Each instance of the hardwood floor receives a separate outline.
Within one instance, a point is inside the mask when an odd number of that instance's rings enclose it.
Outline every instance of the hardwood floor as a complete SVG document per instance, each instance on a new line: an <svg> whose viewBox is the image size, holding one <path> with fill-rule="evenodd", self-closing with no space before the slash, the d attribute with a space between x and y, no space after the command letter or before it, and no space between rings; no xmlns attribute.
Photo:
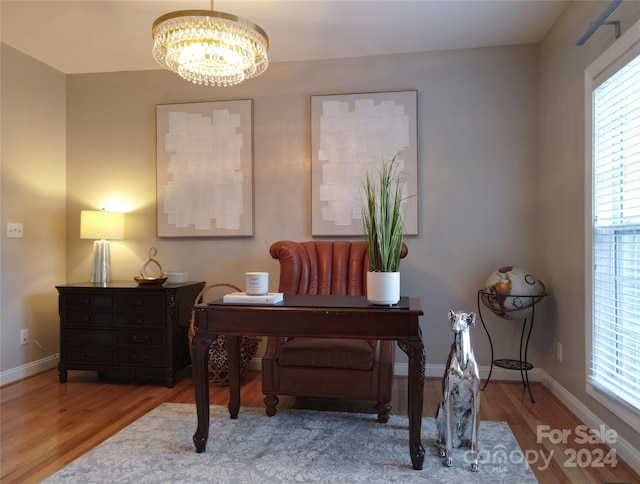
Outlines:
<svg viewBox="0 0 640 484"><path fill-rule="evenodd" d="M151 382L124 383L105 380L97 381L94 372L70 371L67 384L60 384L55 369L0 388L1 446L1 461L0 480L3 484L39 482L100 443L161 403L166 402L194 403L194 397L190 374L185 372L173 389ZM576 443L574 438L568 438L566 444L556 444L546 437L537 442L537 425L548 425L550 429L569 429L573 433L580 422L541 385L534 383L532 388L536 403L530 402L528 393L521 383L492 381L482 394L481 419L508 422L540 483L640 483L640 477L621 461L613 468L606 459L601 467L579 465L607 455L610 449L601 445ZM374 413L373 404L362 402L282 398L278 408L301 408ZM247 373L242 381L241 400L243 406L263 407L260 373ZM433 416L441 396L440 379L428 379L425 384L423 415ZM394 383L393 413L407 415L406 378L398 377ZM224 387L210 387L211 405L226 405L228 390Z"/></svg>

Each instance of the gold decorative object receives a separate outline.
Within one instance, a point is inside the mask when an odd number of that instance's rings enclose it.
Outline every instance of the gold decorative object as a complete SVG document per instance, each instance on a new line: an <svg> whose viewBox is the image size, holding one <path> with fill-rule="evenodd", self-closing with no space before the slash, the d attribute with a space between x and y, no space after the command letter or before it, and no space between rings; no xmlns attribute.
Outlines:
<svg viewBox="0 0 640 484"><path fill-rule="evenodd" d="M134 276L134 280L140 285L162 285L167 279L167 277L163 277L163 270L161 264L154 258L157 254L157 249L154 247L150 247L148 253L148 258L142 265L140 271L140 276ZM151 275L148 272L149 265L154 263L158 270L155 274Z"/></svg>
<svg viewBox="0 0 640 484"><path fill-rule="evenodd" d="M267 52L269 45L268 35L260 27L247 20L227 13L214 11L211 0L211 10L185 10L168 13L158 18L152 26L153 46L152 53L157 62L165 68L196 84L223 86L231 86L261 74L268 68Z"/></svg>

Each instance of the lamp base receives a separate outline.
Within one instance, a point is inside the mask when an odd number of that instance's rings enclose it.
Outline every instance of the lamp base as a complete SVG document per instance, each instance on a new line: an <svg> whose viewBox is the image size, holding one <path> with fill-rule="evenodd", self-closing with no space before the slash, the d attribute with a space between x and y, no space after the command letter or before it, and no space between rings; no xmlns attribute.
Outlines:
<svg viewBox="0 0 640 484"><path fill-rule="evenodd" d="M103 239L94 241L93 264L91 282L105 284L111 281L110 250L110 241Z"/></svg>

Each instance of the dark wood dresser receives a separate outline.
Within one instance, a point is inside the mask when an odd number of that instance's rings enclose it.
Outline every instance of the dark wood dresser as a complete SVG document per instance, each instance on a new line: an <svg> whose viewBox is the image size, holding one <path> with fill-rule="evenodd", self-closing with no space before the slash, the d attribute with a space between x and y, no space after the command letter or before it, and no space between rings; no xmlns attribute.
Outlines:
<svg viewBox="0 0 640 484"><path fill-rule="evenodd" d="M174 386L176 372L190 364L187 334L191 312L195 299L204 286L205 282L192 282L159 286L139 285L135 282L122 281L105 284L81 283L56 286L59 293L60 337L60 361L58 367L60 383L66 382L68 370L93 370L103 374L127 377L145 376L163 378L169 388Z"/></svg>

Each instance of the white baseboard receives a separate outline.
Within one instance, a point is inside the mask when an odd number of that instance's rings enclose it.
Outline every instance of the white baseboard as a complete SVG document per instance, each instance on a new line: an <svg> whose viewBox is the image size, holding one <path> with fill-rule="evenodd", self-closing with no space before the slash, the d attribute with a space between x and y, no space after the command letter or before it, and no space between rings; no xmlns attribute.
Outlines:
<svg viewBox="0 0 640 484"><path fill-rule="evenodd" d="M582 422L590 429L600 429L602 425L607 430L611 429L608 425L590 410L585 405L566 389L545 372L542 370L540 382L573 413ZM626 440L618 435L616 442L609 446L616 451L616 456L620 458L637 473L640 474L640 450L635 448Z"/></svg>
<svg viewBox="0 0 640 484"><path fill-rule="evenodd" d="M516 371L503 369L495 366L491 375L491 380L521 381L520 372ZM444 373L445 365L441 364L427 364L425 368L425 377L436 377L441 378ZM408 363L394 363L394 376L408 376ZM255 357L247 363L246 369L250 371L261 371L261 358ZM528 372L529 380L531 381L538 382L542 380L542 370L535 368ZM481 377L484 381L488 377L490 369L489 367L479 367Z"/></svg>
<svg viewBox="0 0 640 484"><path fill-rule="evenodd" d="M250 371L252 371L261 372L262 368L262 362L261 364L262 359L254 357L247 363L246 369Z"/></svg>
<svg viewBox="0 0 640 484"><path fill-rule="evenodd" d="M38 360L1 372L0 373L0 386L2 386L48 370L57 366L59 358L58 354L54 355Z"/></svg>
<svg viewBox="0 0 640 484"><path fill-rule="evenodd" d="M521 376L519 371L509 370L494 366L491 376L491 380L521 381ZM427 364L425 368L425 377L433 377L442 378L445 370L445 365L441 364ZM408 376L408 363L394 363L394 376ZM535 368L528 372L528 377L530 381L538 382L541 381L541 376L542 370ZM480 367L479 369L482 380L486 380L490 371L490 367Z"/></svg>

